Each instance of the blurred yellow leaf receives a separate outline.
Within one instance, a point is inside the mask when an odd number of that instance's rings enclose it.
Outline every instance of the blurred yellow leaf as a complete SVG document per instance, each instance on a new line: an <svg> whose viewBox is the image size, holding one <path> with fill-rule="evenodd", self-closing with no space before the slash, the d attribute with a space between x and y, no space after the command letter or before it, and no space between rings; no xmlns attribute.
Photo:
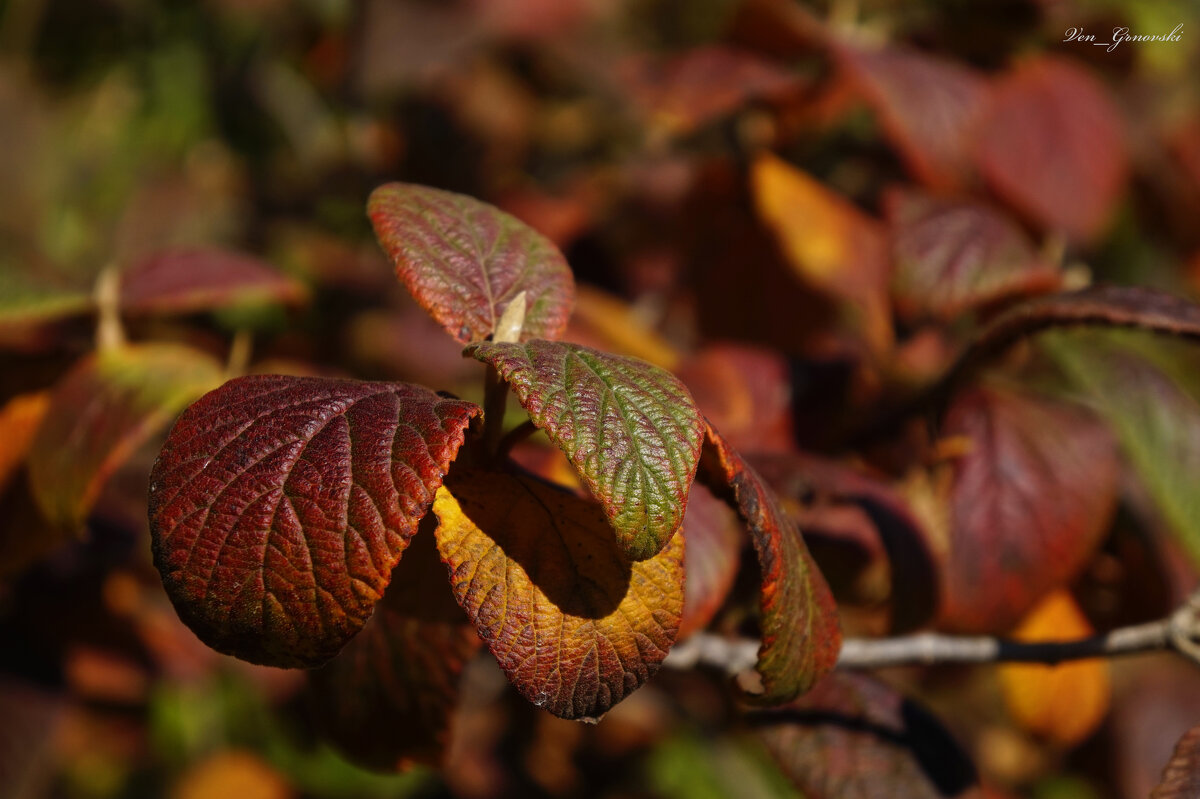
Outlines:
<svg viewBox="0 0 1200 799"><path fill-rule="evenodd" d="M614 295L584 285L576 286L576 304L566 339L609 351L638 358L668 370L675 370L681 359L679 352L652 327L634 306Z"/></svg>
<svg viewBox="0 0 1200 799"><path fill-rule="evenodd" d="M217 754L195 765L184 774L171 793L172 799L214 799L218 797L236 797L240 799L286 799L294 794L282 777L256 756L245 751L226 751Z"/></svg>
<svg viewBox="0 0 1200 799"><path fill-rule="evenodd" d="M41 391L16 396L9 400L0 410L0 492L4 489L15 471L26 457L49 404L49 391Z"/></svg>
<svg viewBox="0 0 1200 799"><path fill-rule="evenodd" d="M1109 708L1111 695L1109 664L1101 659L1070 662L1056 666L1029 664L1004 665L1000 669L1000 677L1008 710L1015 721L1029 732L1064 745L1073 745L1087 738L1103 720ZM1060 590L1048 596L1028 615L1014 633L1014 639L1025 641L1069 640L1090 636L1094 631L1068 592Z"/></svg>
<svg viewBox="0 0 1200 799"><path fill-rule="evenodd" d="M887 290L889 264L886 241L881 225L815 179L770 153L763 153L752 166L752 190L759 215L775 235L794 272L807 286L843 301L848 322L876 352L885 352L891 347L893 338Z"/></svg>

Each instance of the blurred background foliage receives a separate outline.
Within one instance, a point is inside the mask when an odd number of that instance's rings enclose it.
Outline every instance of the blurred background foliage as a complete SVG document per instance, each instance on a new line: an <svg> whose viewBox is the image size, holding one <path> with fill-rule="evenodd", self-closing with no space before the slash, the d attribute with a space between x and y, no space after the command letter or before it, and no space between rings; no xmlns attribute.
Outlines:
<svg viewBox="0 0 1200 799"><path fill-rule="evenodd" d="M316 737L298 675L245 665L206 650L175 618L149 561L144 479L173 413L223 376L245 370L410 380L478 399L479 372L399 288L363 214L369 190L395 179L475 194L525 220L563 247L582 289L570 337L676 369L733 443L754 454L813 452L870 466L946 563L959 546L941 456L954 448L917 430L863 447L855 433L942 371L982 319L1011 299L1101 281L1154 286L1196 299L1200 286L1200 4L1167 0L362 0L8 0L0 6L0 592L0 793L14 797L423 797L427 796L792 797L798 792L735 710L719 675L667 671L592 728L554 719L519 701L489 661L472 662L443 768L408 762L395 777L362 771ZM1194 506L1200 392L1190 348L1150 348L1136 336L1058 340L1009 362L997 379L1036 387L1106 420L1125 458L1107 481L1075 555L1031 554L1068 563L1019 601L1020 627L973 607L942 612L940 626L1067 637L1162 615L1195 584L1200 514ZM1040 676L991 670L902 670L888 677L935 710L974 760L987 796L1088 799L1147 795L1181 732L1200 721L1200 679L1167 658L1124 661L1047 685ZM882 564L877 520L818 477L791 503L844 605L848 633L885 633L914 578ZM1122 25L1137 34L1182 30L1180 42L1126 42L1113 49L1063 39L1075 27L1105 41ZM741 574L716 626L744 631L755 574ZM1066 687L1078 690L1048 718L1038 711ZM1017 402L998 390L976 404Z"/></svg>

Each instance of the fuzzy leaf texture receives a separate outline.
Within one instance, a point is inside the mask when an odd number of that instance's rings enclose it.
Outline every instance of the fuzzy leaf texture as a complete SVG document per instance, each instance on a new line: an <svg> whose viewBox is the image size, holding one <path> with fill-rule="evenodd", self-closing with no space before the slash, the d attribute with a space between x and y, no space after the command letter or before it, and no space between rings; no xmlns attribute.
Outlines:
<svg viewBox="0 0 1200 799"><path fill-rule="evenodd" d="M481 341L493 333L503 311L521 291L526 291L529 304L521 338L561 338L574 302L574 281L564 258L552 242L512 216L472 197L412 184L392 183L377 188L368 199L368 212L379 241L394 263L397 275L421 306L462 344Z"/></svg>
<svg viewBox="0 0 1200 799"><path fill-rule="evenodd" d="M359 631L388 584L393 569L427 511L478 407L410 384L253 375L231 381L192 404L175 425L151 473L150 514L154 560L179 615L211 648L257 663L285 667L312 667L329 660Z"/></svg>
<svg viewBox="0 0 1200 799"><path fill-rule="evenodd" d="M750 530L762 574L761 607L762 642L756 667L763 680L763 691L755 697L768 705L786 702L807 691L835 665L841 645L841 632L832 594L795 525L757 473L709 425L701 480L733 505Z"/></svg>
<svg viewBox="0 0 1200 799"><path fill-rule="evenodd" d="M663 549L682 523L689 490L697 469L703 437L703 422L687 389L672 375L647 363L569 343L538 340L522 344L484 343L469 350L474 357L496 368L512 388L532 419L568 457L590 492L598 500L615 532L621 550L633 560L645 560Z"/></svg>
<svg viewBox="0 0 1200 799"><path fill-rule="evenodd" d="M683 609L683 535L676 535L662 552L650 559L634 563L616 547L601 509L594 503L534 478L457 467L437 494L433 509L439 520L437 543L443 561L449 566L453 593L515 687L532 703L564 718L597 718L650 678L657 670L677 636Z"/></svg>

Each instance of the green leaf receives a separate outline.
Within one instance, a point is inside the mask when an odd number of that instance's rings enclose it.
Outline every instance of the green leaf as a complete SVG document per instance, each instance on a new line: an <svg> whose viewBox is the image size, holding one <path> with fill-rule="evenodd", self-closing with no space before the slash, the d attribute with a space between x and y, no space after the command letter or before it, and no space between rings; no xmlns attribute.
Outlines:
<svg viewBox="0 0 1200 799"><path fill-rule="evenodd" d="M123 347L89 356L78 363L54 388L46 414L32 445L28 463L31 491L42 513L53 525L66 529L79 528L108 477L136 451L137 447L164 428L185 405L219 383L222 367L207 354L183 345L154 344Z"/></svg>
<svg viewBox="0 0 1200 799"><path fill-rule="evenodd" d="M763 691L755 697L767 705L786 702L805 692L834 667L841 645L841 632L834 602L826 581L812 559L797 527L759 476L709 425L700 480L733 505L749 528L762 573L761 608L762 643L756 668L762 678Z"/></svg>
<svg viewBox="0 0 1200 799"><path fill-rule="evenodd" d="M1200 396L1194 377L1194 364L1164 356L1163 343L1135 333L1090 331L1085 332L1060 332L1043 336L1040 340L1114 432L1125 455L1162 514L1168 526L1186 548L1196 563L1200 563L1200 494L1195 490L1200 477Z"/></svg>
<svg viewBox="0 0 1200 799"><path fill-rule="evenodd" d="M676 639L683 610L683 534L675 536L661 553L647 560L632 563L616 546L598 504L533 478L483 470L455 468L434 501L439 552L449 568L455 596L515 687L531 702L562 718L597 718L651 677L657 670Z"/></svg>
<svg viewBox="0 0 1200 799"><path fill-rule="evenodd" d="M696 473L703 436L703 422L686 387L670 374L645 362L568 343L537 340L522 343L482 343L467 350L475 358L495 368L510 385L533 420L568 457L592 495L598 499L616 533L620 548L633 560L643 560L661 552L682 522L690 486Z"/></svg>
<svg viewBox="0 0 1200 799"><path fill-rule="evenodd" d="M208 646L253 662L284 667L313 667L328 661L360 630L391 579L392 571L429 508L478 408L470 403L444 398L421 386L320 378L253 376L234 379L194 403L176 423L151 473L150 518L155 563L180 617Z"/></svg>
<svg viewBox="0 0 1200 799"><path fill-rule="evenodd" d="M381 245L394 262L397 275L420 304L461 344L482 341L492 334L501 315L518 294L525 290L528 302L522 339L559 338L563 334L574 302L574 284L570 269L553 243L511 215L468 196L412 184L392 183L377 188L368 199L368 212Z"/></svg>

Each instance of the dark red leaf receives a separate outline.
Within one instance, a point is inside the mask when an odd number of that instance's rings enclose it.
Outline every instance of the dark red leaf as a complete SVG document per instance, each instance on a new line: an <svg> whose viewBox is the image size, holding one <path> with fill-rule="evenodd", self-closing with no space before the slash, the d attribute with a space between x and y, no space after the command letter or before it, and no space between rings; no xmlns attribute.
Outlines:
<svg viewBox="0 0 1200 799"><path fill-rule="evenodd" d="M901 313L909 317L930 317L949 321L967 311L1008 299L1055 290L1061 284L1060 270L1041 259L1030 240L1017 224L995 209L973 201L943 199L917 192L895 192L888 197L888 216L892 227L894 268L892 280L892 295Z"/></svg>
<svg viewBox="0 0 1200 799"><path fill-rule="evenodd" d="M1101 542L1115 506L1118 470L1113 444L1105 428L1082 409L1008 391L979 388L963 394L951 408L944 423L944 436L964 436L968 450L955 465L955 480L950 499L951 539L943 571L943 625L952 629L975 632L1003 632L1018 622L1044 594L1073 580Z"/></svg>
<svg viewBox="0 0 1200 799"><path fill-rule="evenodd" d="M988 88L984 79L968 67L924 53L899 47L872 49L842 43L835 45L834 52L839 64L865 99L879 115L886 133L906 161L911 171L925 183L938 188L961 187L971 179L971 148L989 100Z"/></svg>
<svg viewBox="0 0 1200 799"><path fill-rule="evenodd" d="M841 799L845 797L878 797L882 799L940 799L975 795L976 771L961 748L933 716L882 683L869 676L837 673L825 677L805 696L781 708L754 711L749 718L754 730L806 799Z"/></svg>
<svg viewBox="0 0 1200 799"><path fill-rule="evenodd" d="M676 56L641 56L628 59L618 69L619 82L636 107L650 119L651 125L670 135L685 135L739 109L752 100L775 98L793 92L806 83L802 77L752 53L721 46L709 46L694 49Z"/></svg>
<svg viewBox="0 0 1200 799"><path fill-rule="evenodd" d="M432 531L422 530L393 572L391 584L362 630L329 664L310 673L310 697L319 727L348 758L369 768L396 771L414 759L436 765L448 743L450 722L459 696L458 685L463 667L481 644L450 592L444 569L438 560Z"/></svg>
<svg viewBox="0 0 1200 799"><path fill-rule="evenodd" d="M299 304L307 298L307 292L303 285L282 274L266 262L242 253L213 249L183 250L158 254L140 262L121 273L120 302L121 310L133 313L186 313L224 308L245 303L268 302Z"/></svg>
<svg viewBox="0 0 1200 799"><path fill-rule="evenodd" d="M420 386L315 378L252 376L233 380L194 403L176 423L151 474L150 515L155 562L181 618L213 649L266 665L311 667L325 662L359 631L387 586L394 567L428 509L478 407L442 397Z"/></svg>
<svg viewBox="0 0 1200 799"><path fill-rule="evenodd" d="M514 217L490 205L467 196L411 184L393 183L376 188L369 199L368 212L380 243L395 264L397 275L417 301L462 345L483 340L492 334L504 310L524 290L528 305L521 340L538 338L557 339L564 333L574 300L574 283L569 267L553 243Z"/></svg>
<svg viewBox="0 0 1200 799"><path fill-rule="evenodd" d="M1121 195L1127 175L1127 162L1120 114L1103 86L1093 75L1068 60L1044 56L1024 63L998 82L992 105L980 130L978 157L980 171L1000 195L1049 230L1059 230L1076 239L1091 240L1104 230Z"/></svg>
<svg viewBox="0 0 1200 799"><path fill-rule="evenodd" d="M716 493L730 501L749 528L762 573L761 608L762 643L756 668L763 680L763 693L757 697L765 703L783 703L808 690L834 666L841 644L841 632L832 595L790 517L780 507L777 499L755 471L708 425L700 479Z"/></svg>
<svg viewBox="0 0 1200 799"><path fill-rule="evenodd" d="M496 368L512 388L532 420L567 455L592 495L600 502L617 535L619 547L635 561L649 558L663 549L682 522L688 493L696 472L703 438L703 422L686 388L671 374L643 361L602 352L571 343L535 340L524 343L481 343L468 351L473 357Z"/></svg>

